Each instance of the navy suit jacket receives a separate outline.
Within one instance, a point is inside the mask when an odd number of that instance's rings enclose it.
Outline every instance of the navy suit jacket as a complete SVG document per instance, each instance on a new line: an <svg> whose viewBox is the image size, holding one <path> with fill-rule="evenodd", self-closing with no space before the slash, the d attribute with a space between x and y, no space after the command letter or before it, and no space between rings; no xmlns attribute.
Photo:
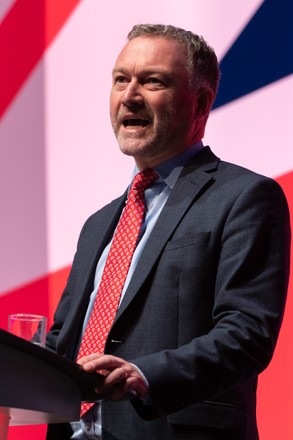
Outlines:
<svg viewBox="0 0 293 440"><path fill-rule="evenodd" d="M282 190L275 181L238 166L221 161L206 147L187 163L177 181L145 247L109 334L105 351L130 361L139 367L148 380L150 393L149 403L138 400L115 402L103 401L102 406L103 440L156 439L213 439L254 440L258 438L255 413L257 376L269 363L273 353L282 319L288 282L290 234L288 209ZM48 346L65 356L73 359L92 288L96 264L105 246L111 238L125 201L126 193L89 218L82 229L68 283L55 314L55 321L47 339ZM47 439L69 438L62 431L62 426L50 426Z"/></svg>

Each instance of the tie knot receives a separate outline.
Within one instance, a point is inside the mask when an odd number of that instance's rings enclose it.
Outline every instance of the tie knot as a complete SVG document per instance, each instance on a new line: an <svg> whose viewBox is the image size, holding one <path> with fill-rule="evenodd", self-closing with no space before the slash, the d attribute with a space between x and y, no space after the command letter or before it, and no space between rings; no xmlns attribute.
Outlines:
<svg viewBox="0 0 293 440"><path fill-rule="evenodd" d="M147 188L158 178L158 174L152 169L148 168L136 174L133 180L131 187L132 190L136 190L142 192Z"/></svg>

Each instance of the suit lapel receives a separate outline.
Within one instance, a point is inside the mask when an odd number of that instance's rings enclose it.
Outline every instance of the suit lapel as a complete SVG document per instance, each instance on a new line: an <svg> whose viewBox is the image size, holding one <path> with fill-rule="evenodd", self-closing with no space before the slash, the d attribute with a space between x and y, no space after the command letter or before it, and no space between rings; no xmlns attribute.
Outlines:
<svg viewBox="0 0 293 440"><path fill-rule="evenodd" d="M121 197L113 201L102 210L100 212L99 217L96 218L91 226L91 233L86 235L82 241L83 245L81 252L80 250L79 262L80 272L86 276L78 276L76 290L78 292L86 292L88 296L82 295L76 295L75 299L78 303L76 307L82 307L83 302L87 304L89 295L92 293L93 281L97 263L104 249L111 237L118 221L125 202L127 191Z"/></svg>
<svg viewBox="0 0 293 440"><path fill-rule="evenodd" d="M200 196L201 192L205 191L213 179L213 173L217 168L219 160L207 146L186 165L178 179L167 201L147 242L119 309L115 320L119 319L121 315L138 292L144 282L152 269L162 250L184 215L196 198Z"/></svg>
<svg viewBox="0 0 293 440"><path fill-rule="evenodd" d="M85 313L88 306L89 297L92 291L97 262L100 257L112 234L118 221L125 202L127 191L121 197L111 202L91 218L91 220L85 223L84 228L81 232L81 237L79 250L76 254L71 273L74 278L74 295L72 295L72 307L69 308L68 315L64 325L65 334L71 335L69 337L77 343L80 336L80 332ZM58 347L59 352L65 354L70 358L74 358L75 344L66 344L62 347ZM75 273L75 267L79 269Z"/></svg>

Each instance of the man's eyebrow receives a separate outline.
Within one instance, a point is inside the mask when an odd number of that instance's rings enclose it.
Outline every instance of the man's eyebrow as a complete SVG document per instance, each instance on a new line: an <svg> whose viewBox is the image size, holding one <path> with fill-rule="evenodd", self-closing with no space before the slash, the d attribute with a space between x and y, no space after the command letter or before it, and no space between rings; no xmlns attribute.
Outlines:
<svg viewBox="0 0 293 440"><path fill-rule="evenodd" d="M169 73L166 70L157 68L149 68L142 70L141 74L144 75L162 74L163 75L167 77L170 77ZM117 73L119 73L128 74L128 70L122 67L115 67L112 72L113 75Z"/></svg>
<svg viewBox="0 0 293 440"><path fill-rule="evenodd" d="M112 72L113 76L115 73L122 73L126 74L127 72L127 70L125 68L121 67L122 68L116 67L115 67Z"/></svg>
<svg viewBox="0 0 293 440"><path fill-rule="evenodd" d="M144 70L143 73L144 74L147 76L156 75L160 75L167 79L171 80L171 78L170 73L165 70L161 69L146 69L148 70Z"/></svg>

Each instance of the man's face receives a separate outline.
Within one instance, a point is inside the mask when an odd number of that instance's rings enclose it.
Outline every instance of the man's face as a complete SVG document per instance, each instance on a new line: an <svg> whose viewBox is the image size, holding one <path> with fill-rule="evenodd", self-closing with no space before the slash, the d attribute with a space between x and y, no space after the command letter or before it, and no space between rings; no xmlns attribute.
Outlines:
<svg viewBox="0 0 293 440"><path fill-rule="evenodd" d="M201 131L197 113L198 101L196 93L190 90L188 72L186 66L186 54L182 45L175 41L160 37L143 37L135 38L128 42L118 57L113 72L113 82L110 101L111 122L121 150L125 154L133 156L139 168L153 167L178 154L201 138Z"/></svg>

